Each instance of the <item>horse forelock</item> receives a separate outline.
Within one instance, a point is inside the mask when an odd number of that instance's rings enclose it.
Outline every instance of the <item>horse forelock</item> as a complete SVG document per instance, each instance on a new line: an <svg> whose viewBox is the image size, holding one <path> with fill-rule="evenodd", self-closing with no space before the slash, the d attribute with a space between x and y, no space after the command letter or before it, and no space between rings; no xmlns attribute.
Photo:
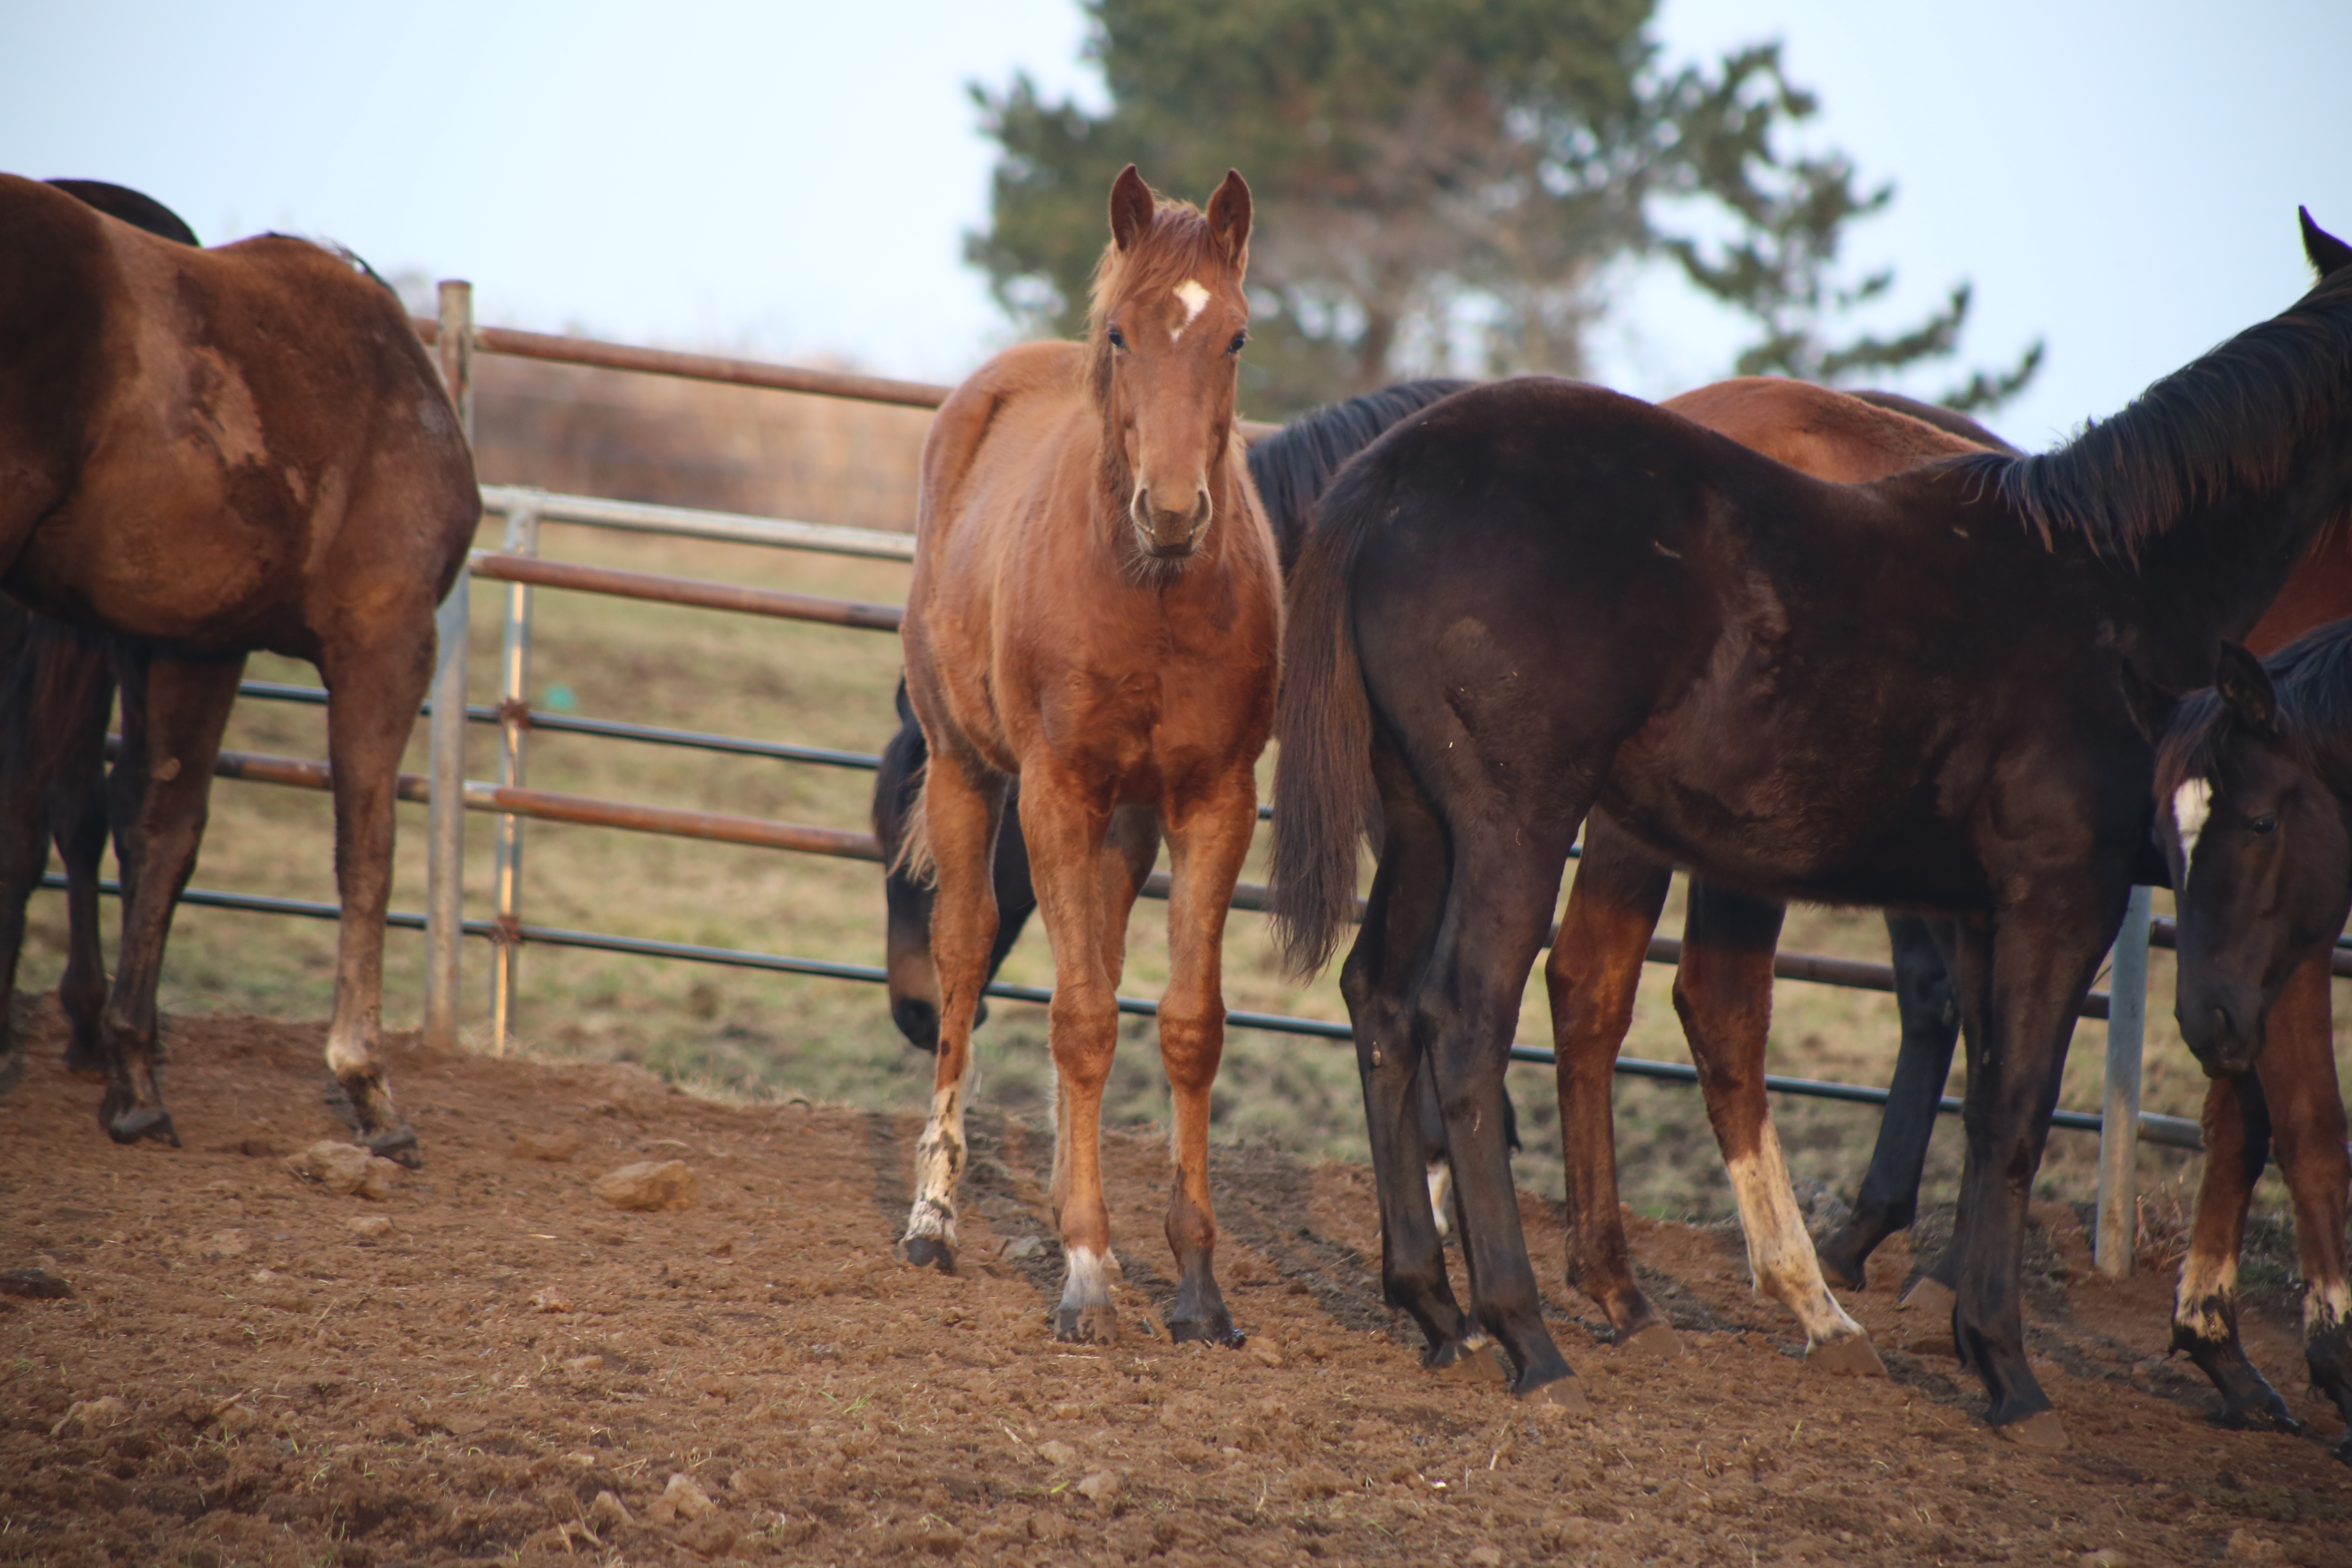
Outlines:
<svg viewBox="0 0 2352 1568"><path fill-rule="evenodd" d="M2135 559L2141 545L2169 529L2186 511L2236 492L2260 496L2285 486L2298 450L2352 414L2352 270L2325 279L2286 312L2246 330L2155 384L2115 416L2090 422L2064 447L2037 456L1970 458L1960 464L2021 516L2048 545L2065 536L2083 540L2095 552Z"/></svg>
<svg viewBox="0 0 2352 1568"><path fill-rule="evenodd" d="M2263 663L2275 692L2278 732L2273 741L2298 765L2318 770L2329 752L2352 754L2352 619L2323 626L2285 645ZM2155 787L2159 799L2173 801L2184 787L2203 781L2218 789L2220 771L2236 735L2232 711L2212 689L2204 689L2182 699L2157 750Z"/></svg>

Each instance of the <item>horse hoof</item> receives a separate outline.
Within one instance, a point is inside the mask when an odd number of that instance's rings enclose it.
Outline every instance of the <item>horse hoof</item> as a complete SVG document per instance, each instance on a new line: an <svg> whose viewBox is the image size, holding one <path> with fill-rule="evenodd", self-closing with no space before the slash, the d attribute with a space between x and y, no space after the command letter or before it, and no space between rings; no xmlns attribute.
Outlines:
<svg viewBox="0 0 2352 1568"><path fill-rule="evenodd" d="M906 1237L900 1247L900 1256L908 1266L918 1268L930 1267L947 1274L953 1274L955 1269L955 1253L952 1246L942 1238L931 1235Z"/></svg>
<svg viewBox="0 0 2352 1568"><path fill-rule="evenodd" d="M94 1048L85 1048L76 1044L69 1045L63 1055L63 1067L69 1077L85 1081L102 1079L108 1075L109 1064L103 1053Z"/></svg>
<svg viewBox="0 0 2352 1568"><path fill-rule="evenodd" d="M1804 1356L1809 1369L1833 1374L1885 1377L1887 1370L1867 1334L1856 1333L1830 1339L1810 1346Z"/></svg>
<svg viewBox="0 0 2352 1568"><path fill-rule="evenodd" d="M1572 1375L1566 1375L1533 1388L1515 1391L1514 1397L1526 1405L1549 1405L1579 1415L1590 1414L1590 1403L1580 1381Z"/></svg>
<svg viewBox="0 0 2352 1568"><path fill-rule="evenodd" d="M111 1118L107 1127L110 1137L119 1144L128 1145L150 1139L176 1147L181 1147L170 1113L160 1107L147 1108L134 1106Z"/></svg>
<svg viewBox="0 0 2352 1568"><path fill-rule="evenodd" d="M404 1123L393 1129L367 1136L362 1142L376 1156L392 1160L408 1169L420 1171L424 1164L417 1137L411 1127Z"/></svg>
<svg viewBox="0 0 2352 1568"><path fill-rule="evenodd" d="M2329 1449L2332 1457L2338 1461L2352 1466L2352 1435L2348 1435Z"/></svg>
<svg viewBox="0 0 2352 1568"><path fill-rule="evenodd" d="M2062 1424L2053 1410L2042 1410L2022 1418L1993 1428L1997 1435L2021 1447L2038 1452L2053 1453L2063 1451L2071 1446Z"/></svg>
<svg viewBox="0 0 2352 1568"><path fill-rule="evenodd" d="M1506 1383L1509 1375L1496 1347L1488 1342L1474 1346L1458 1341L1425 1352L1422 1361L1424 1367L1440 1375L1460 1381L1477 1383Z"/></svg>
<svg viewBox="0 0 2352 1568"><path fill-rule="evenodd" d="M2214 1425L2224 1429L2255 1431L2275 1431L2290 1435L2301 1435L2305 1425L2291 1415L2284 1402L2273 1393L2268 1401L2225 1407L2213 1417Z"/></svg>
<svg viewBox="0 0 2352 1568"><path fill-rule="evenodd" d="M1109 1305L1093 1305L1076 1309L1058 1307L1055 1316L1055 1339L1066 1342L1109 1345L1118 1342L1118 1329L1116 1307Z"/></svg>
<svg viewBox="0 0 2352 1568"><path fill-rule="evenodd" d="M1245 1342L1246 1336L1233 1324L1229 1316L1222 1311L1208 1319L1170 1319L1166 1325L1171 1342L1176 1343L1201 1342L1237 1349Z"/></svg>
<svg viewBox="0 0 2352 1568"><path fill-rule="evenodd" d="M1822 1244L1816 1255L1820 1266L1832 1282L1843 1290L1860 1292L1867 1289L1866 1256L1841 1232Z"/></svg>
<svg viewBox="0 0 2352 1568"><path fill-rule="evenodd" d="M1653 1322L1632 1335L1617 1342L1618 1349L1666 1362L1681 1360L1685 1353L1678 1336L1670 1326L1663 1322Z"/></svg>

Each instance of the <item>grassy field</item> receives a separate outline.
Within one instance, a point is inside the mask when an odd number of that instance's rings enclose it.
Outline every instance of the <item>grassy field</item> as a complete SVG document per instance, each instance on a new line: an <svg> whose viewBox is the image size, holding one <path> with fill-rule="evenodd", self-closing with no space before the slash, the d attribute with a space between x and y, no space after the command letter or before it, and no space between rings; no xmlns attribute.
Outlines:
<svg viewBox="0 0 2352 1568"><path fill-rule="evenodd" d="M551 1058L625 1059L740 1093L908 1109L923 1103L930 1066L889 1025L879 987L536 947L522 954L517 1047ZM872 752L892 732L895 637L539 590L531 684L534 705L604 718ZM535 923L822 958L878 963L883 932L879 873L873 866L596 829L530 824L523 919ZM546 734L531 741L527 783L543 788L852 828L866 825L870 773ZM163 985L165 1009L324 1019L331 995L333 925L190 908L178 918ZM1365 1155L1351 1053L1323 1041L1235 1030L1215 1100L1218 1135L1351 1159ZM196 886L331 900L329 805L323 795L227 782L218 786ZM548 527L548 556L896 603L906 592L902 565ZM1628 1201L1654 1215L1728 1214L1730 1199L1694 1090L1621 1079L1620 1164ZM1778 990L1770 1065L1776 1071L1871 1085L1887 1081L1897 1026L1891 997L1784 981ZM1876 1126L1874 1110L1777 1097L1774 1108L1797 1175L1850 1198ZM1015 1112L1043 1110L1051 1085L1041 1008L1002 1003L981 1035L982 1099ZM1238 914L1228 936L1229 1005L1344 1019L1330 975L1301 987L1282 976L1259 916ZM2156 954L2146 1100L2148 1110L2195 1117L2204 1081L2170 1026L2171 959ZM323 714L316 709L247 700L232 720L230 747L322 756ZM1885 961L1884 928L1874 912L1796 910L1783 938L1787 949ZM1528 1142L1520 1176L1538 1191L1559 1192L1558 1117L1542 1068L1519 1068L1512 1082ZM1111 1096L1118 1121L1159 1121L1166 1102L1144 1023L1130 1019ZM1670 973L1651 968L1626 1055L1686 1061L1668 996ZM395 931L388 953L387 1026L415 1027L422 1007L422 937ZM1134 922L1125 990L1153 997L1166 981L1163 909L1147 901ZM2043 1194L2084 1201L2093 1194L2095 1138L2054 1132ZM474 701L493 701L501 584L476 587L471 650ZM37 896L24 986L53 985L63 959L62 898ZM421 909L424 889L423 808L404 806L394 906ZM2093 1026L2074 1055L2062 1103L2096 1110L2102 1033ZM491 819L470 818L467 912L488 914ZM2147 1148L2143 1180L2165 1209L2195 1176L2191 1159ZM1949 1198L1958 1173L1958 1126L1946 1121L1929 1163L1929 1198ZM486 1029L488 948L468 943L467 1011L478 1045ZM1050 953L1034 927L1013 952L1005 978L1050 984ZM1539 980L1530 984L1518 1037L1544 1042L1549 1020ZM471 736L470 775L493 776L496 741L480 726ZM251 677L312 683L308 667L264 657ZM406 766L425 770L420 725ZM1679 931L1680 891L1662 930Z"/></svg>

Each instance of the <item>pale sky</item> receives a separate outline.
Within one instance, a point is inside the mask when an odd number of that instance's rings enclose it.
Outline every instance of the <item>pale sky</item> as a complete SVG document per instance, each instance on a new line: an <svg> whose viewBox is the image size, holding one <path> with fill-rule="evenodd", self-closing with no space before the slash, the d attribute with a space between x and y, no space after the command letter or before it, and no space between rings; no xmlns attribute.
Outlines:
<svg viewBox="0 0 2352 1568"><path fill-rule="evenodd" d="M106 178L144 189L183 214L208 244L271 227L338 238L385 272L470 278L483 321L784 359L844 358L885 374L953 380L1007 338L979 275L961 262L961 235L984 222L991 153L963 86L1026 69L1051 90L1098 99L1073 0L826 4L674 0L662 6L433 0L388 10L253 0L77 0L72 5L0 0L0 168L29 175ZM2305 287L2294 207L2352 238L2352 160L2345 153L2344 69L2352 59L2352 5L2343 0L2262 0L2242 5L1990 0L1966 6L1665 0L1658 29L1670 61L1767 36L1783 37L1792 75L1823 100L1815 134L1899 187L1893 211L1853 235L1854 270L1894 265L1905 319L1965 276L1977 285L1966 358L2003 363L2035 334L2049 339L2050 361L2035 388L1992 421L2023 446L2045 445L2233 331L2285 306ZM1737 337L1669 281L1627 278L1599 342L1601 379L1661 396L1721 374ZM1931 368L1904 388L1930 395L1957 374Z"/></svg>

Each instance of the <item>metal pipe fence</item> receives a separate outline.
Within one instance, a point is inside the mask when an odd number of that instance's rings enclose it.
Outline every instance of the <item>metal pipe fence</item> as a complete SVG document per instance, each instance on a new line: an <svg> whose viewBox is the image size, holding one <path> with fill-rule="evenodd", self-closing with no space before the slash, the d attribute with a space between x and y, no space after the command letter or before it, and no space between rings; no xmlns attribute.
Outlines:
<svg viewBox="0 0 2352 1568"><path fill-rule="evenodd" d="M463 938L491 942L491 1050L502 1053L514 1027L520 948L532 943L874 983L886 979L878 967L527 925L521 919L526 820L557 821L878 862L881 851L871 834L536 790L525 785L530 734L546 731L864 770L878 765L872 755L541 712L529 707L533 589L543 587L881 631L897 630L900 607L546 560L538 553L542 522L897 561L912 560L911 535L485 485L483 509L504 519L502 549L474 553L439 613L440 655L431 692L429 775L401 775L398 798L429 805L427 909L389 917L394 928L425 930L427 940L426 1042L445 1049L457 1045ZM491 353L918 407L937 407L948 387L474 326L470 285L443 282L437 320L415 320L420 337L435 346L468 439L473 436L475 355ZM2053 1125L2102 1131L2099 1263L2127 1268L2131 1247L2130 1140L2201 1148L2194 1122L2137 1112L2147 945L2171 945L2170 921L2150 921L2145 890L2135 897L2115 954L2116 997L2094 993L2083 1013L2108 1020L2106 1109L2101 1116L2059 1111ZM503 584L499 703L469 707L465 698L473 578ZM464 813L498 816L491 919L463 918ZM1882 992L1895 989L1890 965L1786 952L1775 958L1776 977ZM224 752L220 775L322 790L330 776L321 762ZM188 904L333 920L331 904L191 889ZM1351 1037L1346 1025L1270 1014L1233 1012L1229 1024L1340 1041ZM1883 1105L1885 1090L1770 1075L1765 1087L1776 1092ZM478 722L498 728L499 768L495 784L466 777L465 731ZM1689 1066L1619 1058L1619 1073L1673 1081L1696 1081ZM247 681L245 694L277 700L323 702L320 689ZM1044 1004L1049 992L999 982L988 995ZM1682 943L1662 936L1650 943L1651 963L1678 963ZM1246 882L1235 889L1235 909L1265 909L1265 889ZM1512 1060L1550 1065L1553 1052L1515 1046ZM1156 1004L1121 996L1122 1013L1155 1016ZM1169 879L1155 873L1144 893L1165 898ZM2352 952L2337 953L2336 973L2352 973ZM1244 425L1253 440L1276 426Z"/></svg>

